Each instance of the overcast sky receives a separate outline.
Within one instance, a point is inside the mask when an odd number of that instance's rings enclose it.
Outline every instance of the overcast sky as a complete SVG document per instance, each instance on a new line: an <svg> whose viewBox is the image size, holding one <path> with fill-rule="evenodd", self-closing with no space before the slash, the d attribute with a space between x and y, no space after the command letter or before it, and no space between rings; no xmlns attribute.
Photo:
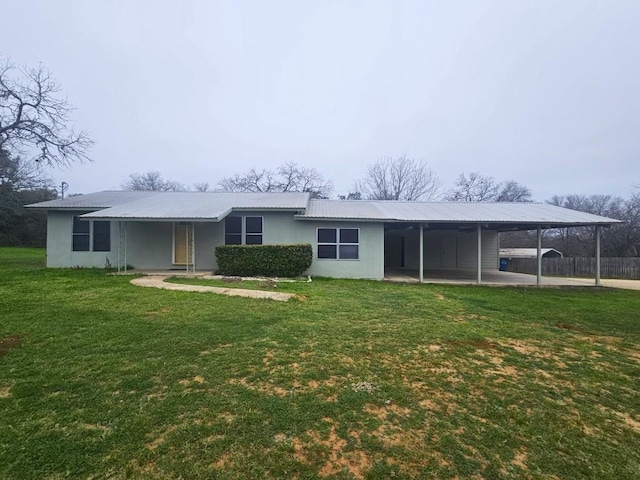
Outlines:
<svg viewBox="0 0 640 480"><path fill-rule="evenodd" d="M188 1L184 0L48 1L3 2L0 54L20 64L43 64L54 74L76 110L75 126L88 131L96 143L91 152L92 163L50 172L56 181L67 180L72 194L119 188L131 173L158 169L164 177L188 184L205 181L214 185L223 177L252 168L273 168L292 160L317 169L335 184L335 194L347 193L368 164L382 157L404 155L428 162L448 186L462 172L475 171L528 185L537 201L568 193L628 195L640 179L640 0L354 1Z"/></svg>

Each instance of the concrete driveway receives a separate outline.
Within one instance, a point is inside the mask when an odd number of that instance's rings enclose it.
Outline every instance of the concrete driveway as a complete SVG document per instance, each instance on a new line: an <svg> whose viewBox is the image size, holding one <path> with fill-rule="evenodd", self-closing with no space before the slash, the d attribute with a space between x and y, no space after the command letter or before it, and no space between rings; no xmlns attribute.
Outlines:
<svg viewBox="0 0 640 480"><path fill-rule="evenodd" d="M536 286L536 276L532 275L492 270L482 272L482 284L494 286ZM424 270L424 283L453 284L476 284L477 275L475 270ZM581 278L549 277L543 276L541 286L595 286L595 279ZM418 279L418 270L395 269L385 271L385 280L391 281L417 283ZM605 287L640 290L640 280L628 280L602 279L601 284Z"/></svg>

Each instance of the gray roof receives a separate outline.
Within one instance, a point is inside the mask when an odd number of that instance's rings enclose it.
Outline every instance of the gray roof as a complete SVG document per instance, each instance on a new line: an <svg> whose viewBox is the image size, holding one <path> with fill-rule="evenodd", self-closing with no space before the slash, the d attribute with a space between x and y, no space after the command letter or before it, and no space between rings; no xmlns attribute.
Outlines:
<svg viewBox="0 0 640 480"><path fill-rule="evenodd" d="M36 203L36 204L27 205L28 208L57 209L69 209L88 210L112 207L125 203L142 199L156 194L159 192L143 191L103 191L101 192L68 197L65 199L59 199Z"/></svg>
<svg viewBox="0 0 640 480"><path fill-rule="evenodd" d="M125 220L166 220L219 221L233 210L245 210L264 211L282 210L298 212L295 218L302 220L397 222L439 224L444 228L446 224L483 223L491 224L497 229L526 228L537 225L548 227L591 225L608 225L620 222L617 220L540 203L488 203L371 201L311 200L309 193L237 193L191 192L106 191L28 205L29 208L92 211L82 216L86 218Z"/></svg>
<svg viewBox="0 0 640 480"><path fill-rule="evenodd" d="M297 217L301 219L374 221L395 222L420 222L432 224L467 223L516 224L555 226L604 225L619 223L618 220L541 203L482 203L460 202L424 202L311 200L305 214Z"/></svg>
<svg viewBox="0 0 640 480"><path fill-rule="evenodd" d="M311 194L305 193L224 193L202 192L124 192L110 191L85 195L35 204L28 206L34 208L59 209L97 209L97 211L83 215L82 218L132 220L208 220L218 221L234 210L282 210L303 211L306 207Z"/></svg>

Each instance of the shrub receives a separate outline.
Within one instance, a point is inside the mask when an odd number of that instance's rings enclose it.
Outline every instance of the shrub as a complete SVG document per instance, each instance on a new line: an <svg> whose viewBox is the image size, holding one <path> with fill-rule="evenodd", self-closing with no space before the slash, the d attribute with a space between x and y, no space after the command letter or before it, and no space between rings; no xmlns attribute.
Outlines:
<svg viewBox="0 0 640 480"><path fill-rule="evenodd" d="M247 276L268 276L291 277L299 276L311 266L313 256L311 244L293 244L291 245L226 245L216 247L215 251L219 272L224 275Z"/></svg>

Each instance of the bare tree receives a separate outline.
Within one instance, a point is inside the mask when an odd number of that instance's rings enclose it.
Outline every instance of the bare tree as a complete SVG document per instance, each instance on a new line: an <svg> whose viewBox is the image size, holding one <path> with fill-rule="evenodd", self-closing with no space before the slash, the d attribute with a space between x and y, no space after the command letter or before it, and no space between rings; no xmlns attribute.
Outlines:
<svg viewBox="0 0 640 480"><path fill-rule="evenodd" d="M186 191L185 187L179 182L164 179L159 171L149 171L142 174L137 173L131 174L128 181L121 185L121 189L129 191Z"/></svg>
<svg viewBox="0 0 640 480"><path fill-rule="evenodd" d="M247 172L242 174L237 173L230 177L223 178L218 184L221 191L234 192L310 192L314 198L328 198L332 190L332 183L328 181L314 168L303 167L294 162L290 162L278 167L275 171L266 169L259 170L251 169Z"/></svg>
<svg viewBox="0 0 640 480"><path fill-rule="evenodd" d="M60 86L42 66L35 68L24 67L19 69L8 60L0 61L0 148L13 153L27 155L30 160L51 165L67 165L75 161L90 160L87 154L88 149L93 143L85 132L75 132L71 126L70 115L73 109L66 99L59 96Z"/></svg>
<svg viewBox="0 0 640 480"><path fill-rule="evenodd" d="M488 176L484 176L477 172L473 172L467 175L462 173L456 181L454 188L447 193L446 199L451 201L474 202L527 202L531 201L531 192L527 187L512 180L504 182L497 182L494 177Z"/></svg>
<svg viewBox="0 0 640 480"><path fill-rule="evenodd" d="M212 191L208 182L198 182L193 184L193 187L196 192L208 192Z"/></svg>
<svg viewBox="0 0 640 480"><path fill-rule="evenodd" d="M634 194L628 199L607 195L578 195L554 196L547 203L563 207L616 219L624 222L603 230L601 235L602 245L602 255L615 257L628 256L638 256L640 252L640 195ZM553 233L555 238L550 240L549 244L553 244L567 256L593 256L595 252L595 232L593 228L578 227L574 228L556 229Z"/></svg>
<svg viewBox="0 0 640 480"><path fill-rule="evenodd" d="M417 161L404 155L395 159L388 157L383 158L368 166L365 177L355 183L355 190L370 200L402 200L406 201L431 200L437 197L439 193L440 182L435 172L423 161Z"/></svg>

